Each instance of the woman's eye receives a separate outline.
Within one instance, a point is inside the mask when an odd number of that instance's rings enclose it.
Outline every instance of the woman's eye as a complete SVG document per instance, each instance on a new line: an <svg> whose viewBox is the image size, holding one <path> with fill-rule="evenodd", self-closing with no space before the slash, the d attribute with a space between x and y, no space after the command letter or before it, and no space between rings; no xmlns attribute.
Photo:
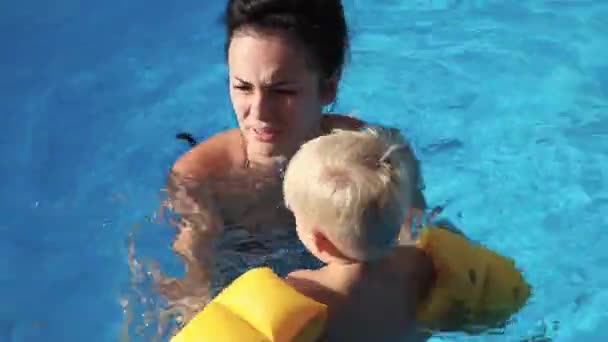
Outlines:
<svg viewBox="0 0 608 342"><path fill-rule="evenodd" d="M247 92L252 90L252 87L248 85L238 84L239 85L234 85L233 87L238 90L243 91L247 91Z"/></svg>
<svg viewBox="0 0 608 342"><path fill-rule="evenodd" d="M296 91L291 89L275 89L275 92L279 94L286 95L295 95L296 93Z"/></svg>

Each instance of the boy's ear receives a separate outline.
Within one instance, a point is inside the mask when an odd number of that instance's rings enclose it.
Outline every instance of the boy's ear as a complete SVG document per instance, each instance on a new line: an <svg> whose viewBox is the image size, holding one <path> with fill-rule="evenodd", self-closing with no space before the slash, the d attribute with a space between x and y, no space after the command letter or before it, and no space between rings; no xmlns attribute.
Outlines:
<svg viewBox="0 0 608 342"><path fill-rule="evenodd" d="M330 251L331 250L335 249L335 247L331 241L316 227L312 230L312 237L315 247L319 252L326 253Z"/></svg>
<svg viewBox="0 0 608 342"><path fill-rule="evenodd" d="M329 256L334 257L344 258L344 256L340 250L336 247L334 243L330 241L327 237L322 231L318 229L313 229L313 242L318 252Z"/></svg>
<svg viewBox="0 0 608 342"><path fill-rule="evenodd" d="M334 258L344 260L357 261L349 256L344 254L329 238L318 229L314 229L312 233L312 239L317 252L322 256Z"/></svg>

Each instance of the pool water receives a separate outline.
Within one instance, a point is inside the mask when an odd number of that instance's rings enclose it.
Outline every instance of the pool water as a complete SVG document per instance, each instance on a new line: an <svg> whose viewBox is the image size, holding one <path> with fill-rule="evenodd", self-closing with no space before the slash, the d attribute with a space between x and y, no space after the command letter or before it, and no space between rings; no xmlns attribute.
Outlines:
<svg viewBox="0 0 608 342"><path fill-rule="evenodd" d="M133 234L140 263L156 260L179 275L179 262L169 251L173 231L154 217L167 167L188 147L173 136L184 129L201 138L235 124L227 96L226 71L223 62L223 32L218 20L224 1L164 1L92 2L62 1L26 1L0 3L0 95L2 167L0 242L0 341L115 341L125 335L122 303L129 302L133 324L128 332L131 341L150 341L155 334L155 318L143 315L162 304L144 279L131 276L127 262L129 235ZM344 1L352 31L352 50L336 108L372 121L400 127L411 137L422 160L430 204L448 203L445 214L473 239L478 240L497 251L515 258L534 288L534 296L503 333L478 337L455 335L435 337L432 341L605 341L608 322L608 251L608 99L608 2L601 0L415 0L368 1Z"/></svg>

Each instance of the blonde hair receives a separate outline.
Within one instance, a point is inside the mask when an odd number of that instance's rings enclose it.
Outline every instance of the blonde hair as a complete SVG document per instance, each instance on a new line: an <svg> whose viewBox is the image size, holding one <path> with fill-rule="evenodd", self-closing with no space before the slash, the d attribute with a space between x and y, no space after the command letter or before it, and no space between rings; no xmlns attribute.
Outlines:
<svg viewBox="0 0 608 342"><path fill-rule="evenodd" d="M360 131L335 130L332 134L319 137L303 144L291 160L285 173L284 186L285 203L295 214L300 215L308 222L314 223L341 252L347 256L361 261L374 259L388 253L395 243L411 200L413 179L416 168L416 161L412 151L398 130L378 127L369 127Z"/></svg>

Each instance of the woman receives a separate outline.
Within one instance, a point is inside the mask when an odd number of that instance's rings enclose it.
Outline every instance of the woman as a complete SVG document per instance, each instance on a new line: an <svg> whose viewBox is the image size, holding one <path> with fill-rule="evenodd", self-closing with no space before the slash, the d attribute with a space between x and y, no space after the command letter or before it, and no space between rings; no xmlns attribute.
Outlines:
<svg viewBox="0 0 608 342"><path fill-rule="evenodd" d="M217 134L195 146L176 161L168 180L169 205L181 215L181 223L173 248L182 258L187 268L184 279L162 279L161 290L168 298L183 304L186 297L193 298L192 312L200 309L200 298L209 295L204 285L210 281L211 264L219 259L217 245L220 238L238 231L248 237L247 244L224 246L224 251L238 249L249 252L253 249L271 250L273 246L259 241L266 239L275 242L280 234L292 234L294 225L292 215L282 206L281 171L289 159L305 141L329 132L334 128L360 129L365 123L357 119L339 114L324 114L323 109L335 100L348 45L347 26L340 0L229 0L225 12L226 38L225 51L229 71L230 97L239 126ZM417 210L424 210L427 206L419 189L415 195ZM249 239L257 234L266 238ZM193 312L185 314L186 321Z"/></svg>

